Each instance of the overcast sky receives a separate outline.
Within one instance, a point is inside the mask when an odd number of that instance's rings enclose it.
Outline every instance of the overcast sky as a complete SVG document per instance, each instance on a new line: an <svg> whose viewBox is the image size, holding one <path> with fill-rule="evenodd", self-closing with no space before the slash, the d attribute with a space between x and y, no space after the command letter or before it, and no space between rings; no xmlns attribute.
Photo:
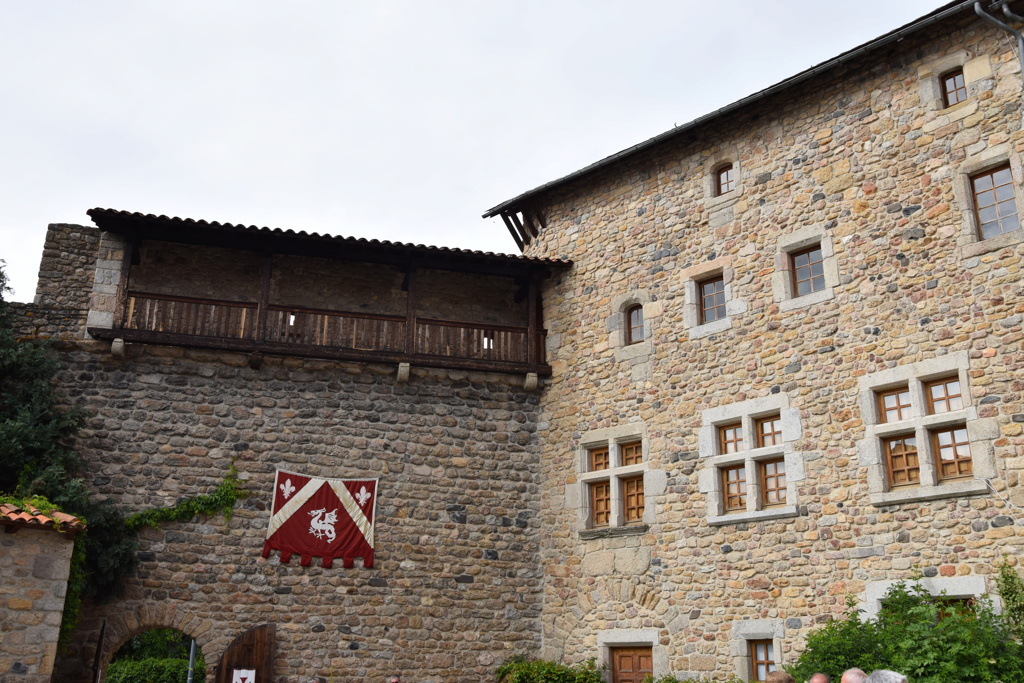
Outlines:
<svg viewBox="0 0 1024 683"><path fill-rule="evenodd" d="M91 223L84 211L93 207L514 253L515 246L500 220L481 220L481 213L504 200L720 107L885 33L943 4L942 0L634 0L630 2L601 0L375 0L211 0L6 2L0 12L0 252L18 302L31 300L47 223Z"/></svg>

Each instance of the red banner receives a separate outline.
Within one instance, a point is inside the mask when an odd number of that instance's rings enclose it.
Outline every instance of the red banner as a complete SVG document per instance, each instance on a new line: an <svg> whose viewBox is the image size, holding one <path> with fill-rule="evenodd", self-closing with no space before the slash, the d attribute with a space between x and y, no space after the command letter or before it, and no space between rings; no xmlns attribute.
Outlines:
<svg viewBox="0 0 1024 683"><path fill-rule="evenodd" d="M332 568L333 558L342 558L346 568L352 568L356 557L362 557L364 567L372 567L374 554L374 527L377 479L349 480L318 478L278 470L275 479L273 510L262 555L266 559L272 550L279 550L281 563L288 563L294 553L301 556L301 566L309 566L313 556L321 556L323 568Z"/></svg>

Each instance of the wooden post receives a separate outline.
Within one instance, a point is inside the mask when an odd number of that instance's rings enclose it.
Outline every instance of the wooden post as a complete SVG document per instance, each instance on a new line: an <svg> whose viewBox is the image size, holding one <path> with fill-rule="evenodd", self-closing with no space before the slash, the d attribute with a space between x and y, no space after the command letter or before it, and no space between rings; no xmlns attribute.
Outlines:
<svg viewBox="0 0 1024 683"><path fill-rule="evenodd" d="M527 285L528 289L527 297L528 313L528 324L527 361L529 365L534 366L538 364L539 327L538 322L539 290L538 282L535 275L531 275Z"/></svg>
<svg viewBox="0 0 1024 683"><path fill-rule="evenodd" d="M416 269L414 264L409 264L406 276L408 285L407 290L407 310L406 323L405 350L406 354L411 355L416 353L415 343L416 321Z"/></svg>
<svg viewBox="0 0 1024 683"><path fill-rule="evenodd" d="M129 281L132 260L135 247L133 240L126 237L124 244L121 268L115 303L113 323L113 328L125 328L129 322L126 318L128 308L127 303L128 299Z"/></svg>
<svg viewBox="0 0 1024 683"><path fill-rule="evenodd" d="M261 342L266 340L266 331L270 292L273 261L273 253L266 253L264 255L261 279L261 289L257 307L257 327L255 337L256 341Z"/></svg>

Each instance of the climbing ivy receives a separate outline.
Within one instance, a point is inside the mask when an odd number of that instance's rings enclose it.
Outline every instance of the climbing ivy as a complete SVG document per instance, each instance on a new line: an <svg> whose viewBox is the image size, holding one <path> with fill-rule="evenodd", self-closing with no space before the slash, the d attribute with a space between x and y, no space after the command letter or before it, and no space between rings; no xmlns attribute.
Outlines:
<svg viewBox="0 0 1024 683"><path fill-rule="evenodd" d="M132 514L125 519L125 528L136 532L144 526L157 527L161 522L187 521L199 515L213 515L223 512L225 520L229 520L235 504L240 500L248 496L248 492L241 488L237 470L233 461L222 482L212 493L181 499L173 506L151 509Z"/></svg>

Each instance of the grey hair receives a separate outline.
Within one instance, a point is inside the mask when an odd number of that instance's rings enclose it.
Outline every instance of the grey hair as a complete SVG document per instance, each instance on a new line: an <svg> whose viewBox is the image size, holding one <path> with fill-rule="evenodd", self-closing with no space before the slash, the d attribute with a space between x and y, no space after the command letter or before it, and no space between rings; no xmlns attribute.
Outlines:
<svg viewBox="0 0 1024 683"><path fill-rule="evenodd" d="M851 668L843 673L841 679L842 683L866 683L867 675L864 671L858 668Z"/></svg>
<svg viewBox="0 0 1024 683"><path fill-rule="evenodd" d="M894 671L888 670L876 670L869 676L868 676L865 683L908 683L908 679L904 675Z"/></svg>

